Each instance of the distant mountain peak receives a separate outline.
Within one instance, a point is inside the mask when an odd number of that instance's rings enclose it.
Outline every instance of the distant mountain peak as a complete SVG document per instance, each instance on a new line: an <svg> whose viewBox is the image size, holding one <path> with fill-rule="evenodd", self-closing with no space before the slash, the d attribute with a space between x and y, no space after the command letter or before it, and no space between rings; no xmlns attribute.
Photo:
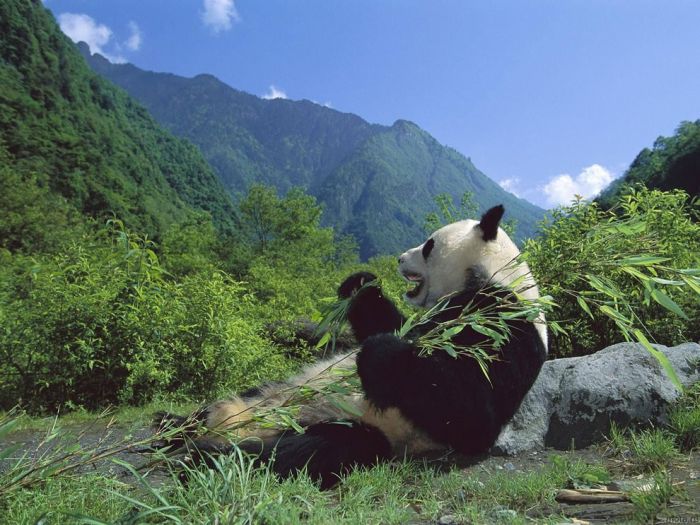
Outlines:
<svg viewBox="0 0 700 525"><path fill-rule="evenodd" d="M177 135L187 138L199 147L224 184L234 196L244 193L251 183L260 182L274 186L282 193L295 186L302 187L325 205L323 221L342 233L352 234L358 240L363 258L384 253L395 253L424 240L424 215L435 210L434 197L445 192L458 201L465 192L472 192L481 210L503 202L510 216L518 221L518 239L533 235L545 211L508 193L478 170L469 160L454 150L444 146L415 123L405 119L398 119L390 126L371 124L355 114L342 112L307 100L265 99L234 89L210 75L199 75L193 79L99 63L88 57L94 69L125 89L147 107L156 119Z"/></svg>
<svg viewBox="0 0 700 525"><path fill-rule="evenodd" d="M405 119L398 119L392 124L392 126L390 127L399 129L404 128L410 128L421 129L417 124L409 120Z"/></svg>

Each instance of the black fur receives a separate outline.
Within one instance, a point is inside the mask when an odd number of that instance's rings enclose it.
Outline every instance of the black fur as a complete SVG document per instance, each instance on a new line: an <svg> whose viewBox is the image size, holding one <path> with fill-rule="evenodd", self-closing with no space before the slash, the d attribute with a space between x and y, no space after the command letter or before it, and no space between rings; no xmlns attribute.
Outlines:
<svg viewBox="0 0 700 525"><path fill-rule="evenodd" d="M422 250L422 255L425 260L427 260L434 247L435 242L434 239L430 238L424 244Z"/></svg>
<svg viewBox="0 0 700 525"><path fill-rule="evenodd" d="M348 310L347 317L357 341L362 342L369 337L380 333L393 332L402 326L404 318L393 303L385 298L379 286L371 286L360 289L364 283L376 280L376 276L367 272L359 272L348 277L341 285L338 292L341 298L353 297Z"/></svg>
<svg viewBox="0 0 700 525"><path fill-rule="evenodd" d="M371 282L376 281L377 277L373 273L361 271L363 272L356 272L345 279L338 289L338 296L342 299L350 298L354 294L365 284Z"/></svg>
<svg viewBox="0 0 700 525"><path fill-rule="evenodd" d="M305 469L310 478L320 483L322 489L330 488L338 482L339 476L358 466L371 466L379 461L390 458L391 452L390 442L376 427L353 421L334 422L318 423L307 427L304 434L285 432L276 437L264 441L257 439L247 439L235 445L225 447L215 444L209 445L204 443L193 456L194 462L210 463L212 456L224 453L230 453L236 446L255 457L256 462L269 464L272 471L283 477L287 477Z"/></svg>
<svg viewBox="0 0 700 525"><path fill-rule="evenodd" d="M502 427L514 414L524 396L533 384L546 357L544 345L533 324L522 320L510 322L511 338L497 353L499 360L492 363L489 368L490 384L474 359L467 357L454 358L438 348L428 357L419 357L420 349L409 340L404 340L391 333L382 333L366 338L357 359L358 371L367 398L379 408L397 407L405 417L436 441L450 446L463 453L476 454L487 451L496 439ZM509 293L505 291L487 293L477 288L466 290L450 299L448 307L419 333L409 334L409 338L425 333L437 323L455 318L469 302L477 308L486 308L500 301L507 305ZM467 346L486 342L485 336L467 327L452 340L455 345ZM377 308L376 301L365 303L358 297L353 305L356 310ZM362 327L352 326L355 331L362 331Z"/></svg>
<svg viewBox="0 0 700 525"><path fill-rule="evenodd" d="M498 205L489 209L482 217L479 226L483 233L483 240L488 242L496 239L498 231L498 227L505 210L503 205Z"/></svg>

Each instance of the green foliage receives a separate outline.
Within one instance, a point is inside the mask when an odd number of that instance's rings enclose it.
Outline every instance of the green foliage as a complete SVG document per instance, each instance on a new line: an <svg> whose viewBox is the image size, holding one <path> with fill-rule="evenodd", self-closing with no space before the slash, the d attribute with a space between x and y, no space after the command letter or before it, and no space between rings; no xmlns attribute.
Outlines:
<svg viewBox="0 0 700 525"><path fill-rule="evenodd" d="M279 350L261 337L261 321L251 316L257 309L256 300L243 286L219 271L189 275L176 282L166 279L151 242L128 233L117 222L100 237L73 246L65 253L36 258L30 265L23 257L14 257L4 274L0 315L3 321L0 333L0 406L9 407L19 403L35 411L80 406L95 408L110 403L141 403L159 395L169 394L193 398L212 397L221 389L239 390L290 372L290 365Z"/></svg>
<svg viewBox="0 0 700 525"><path fill-rule="evenodd" d="M0 166L0 240L0 248L13 252L54 251L71 239L78 238L84 227L82 218L59 196L51 192L45 179L33 174L21 175L6 166Z"/></svg>
<svg viewBox="0 0 700 525"><path fill-rule="evenodd" d="M313 198L297 188L290 190L285 197L278 197L274 188L254 184L241 203L242 238L236 266L239 275L250 284L251 289L264 305L261 315L271 320L315 316L323 299L335 296L335 290L342 277L342 271L357 260L354 244L345 239L337 240L332 229L319 227L322 209ZM240 254L246 254L242 261Z"/></svg>
<svg viewBox="0 0 700 525"><path fill-rule="evenodd" d="M456 206L452 197L448 194L440 194L435 197L434 201L438 208L438 211L429 213L425 216L424 229L428 235L443 226L451 223L466 219L478 219L478 213L479 207L472 192L467 191L461 196L459 207ZM512 218L502 221L501 226L511 238L516 238L517 223L517 219Z"/></svg>
<svg viewBox="0 0 700 525"><path fill-rule="evenodd" d="M664 192L640 188L622 198L618 207L610 211L602 211L597 204L579 201L568 207L554 211L551 220L544 223L541 237L527 241L525 248L525 257L541 289L552 297L558 306L550 316L550 354L555 357L588 354L619 341L620 333L628 339L635 338L654 353L650 340L669 345L700 338L700 279L700 229L697 203L688 201L687 195L681 191Z"/></svg>
<svg viewBox="0 0 700 525"><path fill-rule="evenodd" d="M161 258L163 265L172 276L181 277L198 273L206 273L212 271L216 266L214 262L221 258L216 250L220 248L220 244L223 240L217 233L211 219L207 214L199 214L179 223L174 224L164 232L160 247Z"/></svg>
<svg viewBox="0 0 700 525"><path fill-rule="evenodd" d="M662 512L668 507L672 497L677 493L677 489L673 486L671 478L667 471L659 471L654 474L651 486L650 488L633 492L630 496L630 500L635 507L634 516L636 522L641 524L656 523L658 514Z"/></svg>
<svg viewBox="0 0 700 525"><path fill-rule="evenodd" d="M29 199L39 191L44 202L50 203L53 216L67 206L56 197L61 196L74 208L92 217L108 216L113 213L132 227L156 236L169 224L187 218L194 208L210 212L217 226L224 230L233 230L234 216L232 203L213 173L195 147L168 134L128 95L93 73L41 3L18 0L0 2L0 159L4 167L2 176L16 203Z"/></svg>
<svg viewBox="0 0 700 525"><path fill-rule="evenodd" d="M623 430L613 423L608 440L608 446L613 453L625 458L625 469L633 473L652 472L667 468L679 457L680 453L672 434L663 429Z"/></svg>
<svg viewBox="0 0 700 525"><path fill-rule="evenodd" d="M691 196L700 196L700 120L694 122L686 121L681 123L672 137L658 137L651 149L646 148L639 153L623 177L613 182L597 199L602 207L607 209L613 206L621 196L630 192L639 182L649 188L664 190L682 189Z"/></svg>
<svg viewBox="0 0 700 525"><path fill-rule="evenodd" d="M669 421L668 425L670 433L674 436L676 443L681 450L685 452L691 451L700 446L700 384L696 384L686 390L676 406L672 408L668 416Z"/></svg>
<svg viewBox="0 0 700 525"><path fill-rule="evenodd" d="M451 195L442 193L436 196L434 200L438 208L438 212L432 212L426 215L424 228L427 234L429 234L443 226L464 219L474 219L477 217L478 207L474 200L474 194L470 192L465 192L462 196L460 200L459 208L457 208Z"/></svg>

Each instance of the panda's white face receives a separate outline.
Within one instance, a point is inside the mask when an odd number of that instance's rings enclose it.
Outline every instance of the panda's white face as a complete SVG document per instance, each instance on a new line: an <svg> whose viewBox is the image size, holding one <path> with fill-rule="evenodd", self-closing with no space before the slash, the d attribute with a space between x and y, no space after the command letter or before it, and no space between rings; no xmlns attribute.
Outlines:
<svg viewBox="0 0 700 525"><path fill-rule="evenodd" d="M416 306L430 308L444 297L464 290L471 270L480 267L480 273L485 275L489 282L503 286L517 282L516 289L523 298L532 300L539 297L539 291L527 265L517 259L521 251L498 225L504 212L503 206L496 206L485 213L479 222L472 220L464 220L442 227L431 235L426 242L403 253L399 259L399 273L415 286L404 295L407 301ZM547 347L547 338L544 314L540 314L536 327L544 343Z"/></svg>
<svg viewBox="0 0 700 525"><path fill-rule="evenodd" d="M425 243L402 254L399 259L399 271L404 278L416 286L404 295L406 300L415 306L430 307L434 305L443 297L464 290L469 274L478 268L491 283L506 286L517 279L525 283L518 288L525 298L537 298L539 294L526 264L516 261L520 253L517 247L499 226L500 221L504 213L504 207L499 205L486 211L479 222L472 220L464 220L442 227L431 235Z"/></svg>
<svg viewBox="0 0 700 525"><path fill-rule="evenodd" d="M485 242L477 221L465 220L445 226L433 233L426 242L403 253L399 259L399 271L405 280L416 285L405 294L405 299L414 306L431 307L443 297L463 289L468 269L481 263L487 245L493 242Z"/></svg>

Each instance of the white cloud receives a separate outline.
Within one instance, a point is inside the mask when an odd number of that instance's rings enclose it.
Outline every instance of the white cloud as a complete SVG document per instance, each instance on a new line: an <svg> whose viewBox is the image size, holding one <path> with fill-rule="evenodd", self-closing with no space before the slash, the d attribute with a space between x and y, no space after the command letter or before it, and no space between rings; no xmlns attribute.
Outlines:
<svg viewBox="0 0 700 525"><path fill-rule="evenodd" d="M114 32L106 25L97 23L93 18L85 14L67 13L63 13L58 16L59 25L61 29L69 38L75 42L86 42L88 45L92 54L98 53L106 58L113 63L123 63L127 60L120 54L114 55L104 49L110 42ZM132 48L131 41L134 37L133 27L132 29L132 35L126 43L127 48L134 50L139 48ZM122 47L117 43L112 47L119 53ZM139 31L138 34L138 41L133 41L140 46L141 41L141 36ZM135 23L130 23L130 29L132 26L138 31L138 27Z"/></svg>
<svg viewBox="0 0 700 525"><path fill-rule="evenodd" d="M125 46L132 51L137 51L140 49L142 42L142 35L141 31L139 27L134 21L130 21L128 25L129 29L131 33L129 37L125 42Z"/></svg>
<svg viewBox="0 0 700 525"><path fill-rule="evenodd" d="M286 94L283 90L279 89L273 85L270 85L269 92L262 95L261 97L266 100L277 99L286 99L288 98Z"/></svg>
<svg viewBox="0 0 700 525"><path fill-rule="evenodd" d="M551 179L542 189L546 196L548 204L555 206L569 204L574 200L575 195L579 195L586 200L599 194L615 177L609 170L598 164L594 164L583 169L575 178L568 174L561 174Z"/></svg>
<svg viewBox="0 0 700 525"><path fill-rule="evenodd" d="M497 183L505 190L519 197L518 188L517 190L520 180L518 177L508 178L503 180Z"/></svg>
<svg viewBox="0 0 700 525"><path fill-rule="evenodd" d="M232 22L240 20L240 18L234 4L234 0L204 0L203 4L204 10L202 13L202 20L205 25L211 28L214 33L230 29L232 25Z"/></svg>
<svg viewBox="0 0 700 525"><path fill-rule="evenodd" d="M112 30L105 25L96 23L94 19L89 16L84 14L63 13L58 16L58 20L62 31L72 40L76 42L84 41L88 44L92 53L105 54L103 47L108 43L112 35Z"/></svg>

